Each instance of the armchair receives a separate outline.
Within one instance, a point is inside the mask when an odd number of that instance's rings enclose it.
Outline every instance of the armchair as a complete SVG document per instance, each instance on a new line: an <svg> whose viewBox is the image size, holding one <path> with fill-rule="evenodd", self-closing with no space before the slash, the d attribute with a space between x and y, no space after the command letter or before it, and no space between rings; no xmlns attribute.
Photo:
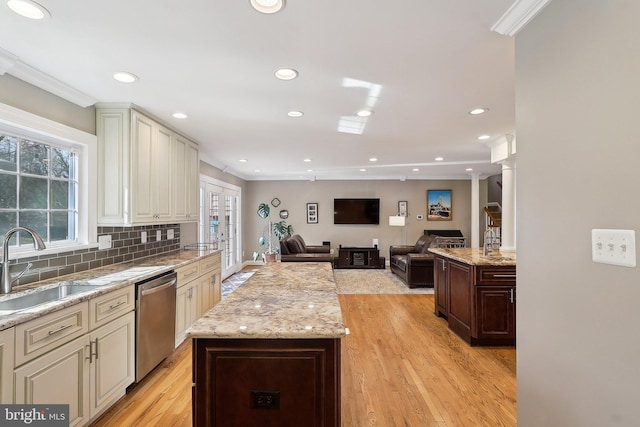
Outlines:
<svg viewBox="0 0 640 427"><path fill-rule="evenodd" d="M415 245L392 245L389 250L390 260L390 268L391 272L397 275L411 288L420 286L433 287L434 283L434 275L433 266L434 258L433 254L428 252L428 247L436 247L436 236L422 235L417 241Z"/></svg>
<svg viewBox="0 0 640 427"><path fill-rule="evenodd" d="M280 252L282 262L303 262L307 261L324 262L329 262L333 263L333 256L331 253L330 242L323 242L323 244L315 246L306 244L303 238L300 235L296 234L280 241Z"/></svg>

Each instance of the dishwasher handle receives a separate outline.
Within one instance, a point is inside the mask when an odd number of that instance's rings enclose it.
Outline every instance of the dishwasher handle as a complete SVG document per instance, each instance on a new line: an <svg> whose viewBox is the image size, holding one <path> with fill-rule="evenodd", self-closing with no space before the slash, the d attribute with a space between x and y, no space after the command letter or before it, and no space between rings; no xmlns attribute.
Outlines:
<svg viewBox="0 0 640 427"><path fill-rule="evenodd" d="M142 296L151 294L162 291L170 287L172 287L176 284L177 280L175 278L170 281L164 284L146 289L142 290L141 293Z"/></svg>

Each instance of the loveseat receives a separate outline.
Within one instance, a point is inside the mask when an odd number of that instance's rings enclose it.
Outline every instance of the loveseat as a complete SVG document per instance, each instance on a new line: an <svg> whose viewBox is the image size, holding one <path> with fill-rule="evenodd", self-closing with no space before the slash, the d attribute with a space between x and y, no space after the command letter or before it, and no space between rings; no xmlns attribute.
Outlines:
<svg viewBox="0 0 640 427"><path fill-rule="evenodd" d="M415 245L392 245L389 250L390 260L390 268L391 272L397 275L412 289L419 286L433 287L434 283L434 273L433 269L434 261L434 255L428 251L428 247L435 247L437 240L436 236L422 235L417 241Z"/></svg>
<svg viewBox="0 0 640 427"><path fill-rule="evenodd" d="M300 235L296 234L280 241L280 246L281 262L303 262L307 261L324 262L331 262L333 266L333 253L331 255L330 242L325 242L321 245L307 245L304 240Z"/></svg>

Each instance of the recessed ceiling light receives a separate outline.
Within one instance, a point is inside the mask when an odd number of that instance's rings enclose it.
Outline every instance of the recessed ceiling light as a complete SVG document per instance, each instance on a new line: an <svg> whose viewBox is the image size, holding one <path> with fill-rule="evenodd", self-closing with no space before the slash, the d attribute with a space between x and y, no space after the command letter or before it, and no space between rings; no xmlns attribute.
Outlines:
<svg viewBox="0 0 640 427"><path fill-rule="evenodd" d="M421 169L417 168L413 168L412 170L413 172L417 172Z"/></svg>
<svg viewBox="0 0 640 427"><path fill-rule="evenodd" d="M278 79L285 80L290 80L295 79L298 75L298 74L297 70L290 68L282 68L277 70L276 70L274 74Z"/></svg>
<svg viewBox="0 0 640 427"><path fill-rule="evenodd" d="M256 169L255 168L254 172L258 173L262 171L260 169Z"/></svg>
<svg viewBox="0 0 640 427"><path fill-rule="evenodd" d="M121 71L113 74L113 78L120 82L125 83L132 83L140 79L137 76L133 74L128 72Z"/></svg>
<svg viewBox="0 0 640 427"><path fill-rule="evenodd" d="M481 135L476 138L479 140L485 140L490 139L491 136L489 135Z"/></svg>
<svg viewBox="0 0 640 427"><path fill-rule="evenodd" d="M306 158L302 161L307 162L311 162L311 159L310 158Z"/></svg>
<svg viewBox="0 0 640 427"><path fill-rule="evenodd" d="M313 169L308 169L307 172L313 172Z"/></svg>
<svg viewBox="0 0 640 427"><path fill-rule="evenodd" d="M368 159L370 160L368 161L372 162L376 162L378 159L374 157L372 157Z"/></svg>
<svg viewBox="0 0 640 427"><path fill-rule="evenodd" d="M295 117L293 118L301 117L305 114L301 111L290 111L287 113L289 117Z"/></svg>
<svg viewBox="0 0 640 427"><path fill-rule="evenodd" d="M51 16L47 9L35 2L30 0L8 0L7 4L10 9L16 13L24 17L31 19L38 20L46 18L51 17Z"/></svg>
<svg viewBox="0 0 640 427"><path fill-rule="evenodd" d="M173 117L177 119L184 119L188 117L187 114L180 112L176 112L172 114Z"/></svg>
<svg viewBox="0 0 640 427"><path fill-rule="evenodd" d="M472 169L474 168L467 168L465 170L469 172L474 170Z"/></svg>
<svg viewBox="0 0 640 427"><path fill-rule="evenodd" d="M435 161L442 161L445 159L442 157L437 157L436 156Z"/></svg>
<svg viewBox="0 0 640 427"><path fill-rule="evenodd" d="M479 115L487 112L490 110L487 108L476 108L470 111L469 110L469 114L474 115Z"/></svg>
<svg viewBox="0 0 640 427"><path fill-rule="evenodd" d="M239 162L243 162L244 163L248 161L249 160L242 158L244 159L239 159Z"/></svg>
<svg viewBox="0 0 640 427"><path fill-rule="evenodd" d="M366 169L362 168L361 167L360 172L366 172Z"/></svg>
<svg viewBox="0 0 640 427"><path fill-rule="evenodd" d="M262 13L269 14L275 13L279 11L283 8L285 4L285 0L250 0L251 6L256 10Z"/></svg>
<svg viewBox="0 0 640 427"><path fill-rule="evenodd" d="M357 116L362 117L368 117L372 115L374 113L370 110L361 110L357 112Z"/></svg>

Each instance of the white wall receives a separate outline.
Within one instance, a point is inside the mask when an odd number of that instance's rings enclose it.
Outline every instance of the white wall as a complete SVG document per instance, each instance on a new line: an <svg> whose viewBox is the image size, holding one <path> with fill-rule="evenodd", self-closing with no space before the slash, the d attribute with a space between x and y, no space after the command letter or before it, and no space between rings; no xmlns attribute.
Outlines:
<svg viewBox="0 0 640 427"><path fill-rule="evenodd" d="M640 3L636 0L554 0L516 36L516 107L518 150L517 182L518 254L517 360L518 372L518 426L523 427L552 426L640 426L640 269L591 263L590 234L592 228L619 228L640 231L640 128L638 116L640 109Z"/></svg>

